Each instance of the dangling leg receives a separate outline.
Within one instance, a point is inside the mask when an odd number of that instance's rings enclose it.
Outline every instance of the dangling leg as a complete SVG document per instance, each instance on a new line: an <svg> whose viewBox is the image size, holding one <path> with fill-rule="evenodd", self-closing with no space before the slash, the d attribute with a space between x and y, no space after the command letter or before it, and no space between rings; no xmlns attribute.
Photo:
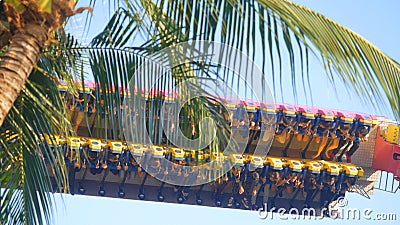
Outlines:
<svg viewBox="0 0 400 225"><path fill-rule="evenodd" d="M325 154L325 159L330 159L330 152L338 148L340 142L340 138L334 138L333 140L332 138L331 144L326 148L325 152L324 156Z"/></svg>
<svg viewBox="0 0 400 225"><path fill-rule="evenodd" d="M326 154L326 158L330 159L330 161L333 161L335 156L346 143L347 142L346 138L342 137L338 140L338 145L335 149L331 149L328 151L327 149L325 156ZM333 150L331 154L330 151L332 150Z"/></svg>
<svg viewBox="0 0 400 225"><path fill-rule="evenodd" d="M357 137L355 141L354 141L352 146L351 147L346 153L347 162L350 163L351 163L352 160L351 159L352 155L357 151L360 145L360 139L358 138Z"/></svg>
<svg viewBox="0 0 400 225"><path fill-rule="evenodd" d="M322 152L325 148L328 143L328 137L326 136L321 136L323 137L319 138L320 140L318 150L316 154L311 158L314 159L315 159L319 157ZM318 140L317 138L317 142L318 144Z"/></svg>
<svg viewBox="0 0 400 225"><path fill-rule="evenodd" d="M340 162L342 161L342 158L344 154L349 150L347 149L350 149L353 144L353 141L349 140L348 140L345 145L341 150L341 152L339 156L338 157L337 161Z"/></svg>
<svg viewBox="0 0 400 225"><path fill-rule="evenodd" d="M252 192L251 199L251 203L253 208L256 208L254 207L256 204L257 198L259 194L260 190L261 192L261 186L262 188L263 184L259 182L257 185L258 186L255 186Z"/></svg>

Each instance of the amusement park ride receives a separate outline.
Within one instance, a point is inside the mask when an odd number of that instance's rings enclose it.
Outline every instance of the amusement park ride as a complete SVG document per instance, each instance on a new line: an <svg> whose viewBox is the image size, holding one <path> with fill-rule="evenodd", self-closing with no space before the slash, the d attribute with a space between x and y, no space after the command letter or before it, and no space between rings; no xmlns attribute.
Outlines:
<svg viewBox="0 0 400 225"><path fill-rule="evenodd" d="M79 121L78 111L71 111L71 122L76 128L77 136L64 137L53 134L44 134L41 143L53 148L61 148L65 154L65 159L69 168L70 193L74 193L155 201L173 202L221 207L233 207L245 209L257 209L266 203L271 206L303 208L307 207L322 208L348 191L356 192L368 198L375 188L394 193L399 189L400 167L400 159L399 124L384 118L362 113L312 107L276 103L262 107L268 115L274 115L276 122L272 145L266 155L257 155L256 147L262 138L261 132L263 124L260 113L260 103L252 100L237 101L231 100L225 103L232 118L231 129L245 129L250 133L244 154L229 155L210 153L210 149L184 149L176 147L164 141L151 145L144 143L130 143L123 140L110 139L108 134L112 128L104 127L105 120L111 121L111 114L116 110L103 111L100 106L105 103L98 102L97 113L83 109L84 119ZM190 187L171 185L154 178L154 173L174 174L184 179L190 177L194 180L199 176L208 176L207 170L192 175L190 170L175 171L158 162L162 157L181 165L196 165L205 163L216 158L233 163L234 167L228 172L212 182ZM88 97L85 102L92 104L97 101L90 95L91 87L84 90ZM172 92L166 92L158 98L171 101L175 98ZM152 166L142 166L141 159L155 160ZM237 116L240 111L247 113L249 119L245 120ZM155 96L148 94L142 97L147 101L151 101ZM66 91L61 86L59 91ZM99 126L98 121L104 121ZM105 132L95 132L100 129Z"/></svg>

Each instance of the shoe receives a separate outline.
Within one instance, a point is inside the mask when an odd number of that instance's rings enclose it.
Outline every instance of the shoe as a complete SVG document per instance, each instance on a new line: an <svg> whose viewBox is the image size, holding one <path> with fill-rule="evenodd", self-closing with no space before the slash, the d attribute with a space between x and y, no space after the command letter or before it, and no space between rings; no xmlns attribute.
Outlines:
<svg viewBox="0 0 400 225"><path fill-rule="evenodd" d="M351 155L349 155L346 151L346 157L347 163L351 163L352 159L351 161Z"/></svg>
<svg viewBox="0 0 400 225"><path fill-rule="evenodd" d="M249 208L249 203L247 199L248 198L243 198L242 201L243 205L245 209L249 209L250 207Z"/></svg>
<svg viewBox="0 0 400 225"><path fill-rule="evenodd" d="M231 196L228 200L227 207L232 207L234 198L232 197Z"/></svg>

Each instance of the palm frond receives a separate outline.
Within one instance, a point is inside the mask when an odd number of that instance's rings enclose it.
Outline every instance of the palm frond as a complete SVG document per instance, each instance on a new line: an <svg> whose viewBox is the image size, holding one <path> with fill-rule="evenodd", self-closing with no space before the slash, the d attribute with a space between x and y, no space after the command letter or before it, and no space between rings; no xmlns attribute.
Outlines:
<svg viewBox="0 0 400 225"><path fill-rule="evenodd" d="M76 51L62 52L63 48L73 45L66 41L62 41L63 45L53 45L44 51L37 68L31 75L20 95L7 117L5 122L0 129L0 143L2 162L0 177L2 190L1 197L1 224L53 224L54 208L55 210L52 192L56 186L58 191L68 192L68 179L64 156L61 148L50 148L49 144L43 144L45 134L52 134L69 135L71 131L71 126L68 120L66 110L59 91L56 85L59 79L63 79L72 86L70 90L74 92L72 81L76 71L74 66L79 56ZM73 41L72 37L61 33L60 39L64 38Z"/></svg>
<svg viewBox="0 0 400 225"><path fill-rule="evenodd" d="M41 75L32 74L32 79L38 78L40 81L40 85L31 80L27 84L8 116L5 123L1 128L1 147L4 153L2 165L1 178L4 190L1 196L2 198L1 212L11 212L2 214L2 224L52 224L53 202L51 193L55 184L60 187L64 187L68 184L64 161L64 157L60 149L51 149L40 144L41 141L40 136L46 134L63 133L68 122L65 118L63 112L63 105L54 104L54 100L45 96L55 96L54 91L58 92L53 81ZM53 86L53 95L50 95L50 89L44 90L42 86L46 79L48 84ZM49 174L50 169L55 179L51 182ZM16 135L12 140L8 135L4 135L10 133ZM45 161L53 163L46 163Z"/></svg>
<svg viewBox="0 0 400 225"><path fill-rule="evenodd" d="M376 107L384 105L385 99L389 101L391 109L396 119L400 119L399 96L398 88L400 84L398 63L383 53L370 43L350 30L314 11L286 0L232 1L160 1L143 0L131 2L131 8L135 10L145 10L147 16L144 20L147 24L149 37L159 37L155 39L150 39L146 46L151 46L159 49L175 43L190 40L207 40L221 42L235 47L246 53L255 61L262 61L264 75L272 77L275 94L279 89L282 93L287 61L294 96L296 97L299 91L295 88L300 81L303 85L303 92L313 88L309 86L308 64L310 52L317 55L325 67L328 77L334 86L336 80L343 82L350 88L354 89L361 99L365 102ZM250 75L245 74L246 79L252 80ZM172 36L170 30L176 31Z"/></svg>
<svg viewBox="0 0 400 225"><path fill-rule="evenodd" d="M339 75L343 81L352 87L365 102L374 104L376 107L384 105L384 98L388 99L392 111L396 119L400 119L400 107L399 109L400 95L398 91L400 83L399 75L400 68L396 62L363 38L352 31L318 13L297 4L287 1L263 0L259 3L274 12L283 21L289 26L294 35L298 36L303 35L302 41L310 44L320 55L325 65L334 69L336 73L330 73L331 77Z"/></svg>

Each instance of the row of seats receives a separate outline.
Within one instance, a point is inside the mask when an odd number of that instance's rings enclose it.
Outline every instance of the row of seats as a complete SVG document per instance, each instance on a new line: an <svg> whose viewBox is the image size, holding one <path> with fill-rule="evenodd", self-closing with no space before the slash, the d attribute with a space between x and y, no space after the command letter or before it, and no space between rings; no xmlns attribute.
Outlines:
<svg viewBox="0 0 400 225"><path fill-rule="evenodd" d="M331 201L336 194L323 194L324 185L329 184L327 178L334 179L339 190L343 189L338 186L346 183L349 178L353 179L352 184L365 174L362 168L353 164L347 163L332 162L321 160L313 160L295 159L269 156L265 157L245 154L233 154L227 155L215 153L211 154L206 151L186 150L172 146L145 145L133 143L129 144L116 140L105 140L82 137L71 137L65 138L61 136L45 134L41 141L50 147L63 149L66 161L69 166L69 170L71 186L71 192L74 192L75 180L75 173L83 169L89 169L94 174L104 174L99 186L99 195L105 195L104 181L108 173L102 173L107 170L117 175L124 174L124 178L121 184L118 193L120 197L125 197L123 186L128 175L132 173L140 174L139 177L144 177L138 195L139 199L145 199L145 180L149 177L155 177L160 173L171 172L171 169L164 168L162 163L151 164L158 169L147 167L143 168L139 162L144 158L150 158L155 162L162 158L167 158L176 164L193 165L210 162L210 160L229 161L233 168L219 178L215 177L214 181L209 184L214 187L215 193L214 198L216 206L233 206L248 209L256 207L256 203L251 193L257 193L257 195L267 195L267 202L273 205L276 199L286 190L289 183L296 183L292 178L296 176L297 182L296 189L307 189L305 185L310 176L316 181L313 190L309 195L314 196L317 191L321 192L321 207L326 204L327 199ZM174 185L177 195L177 201L181 203L185 201L189 193L189 187ZM198 204L202 204L201 189L196 192L196 199ZM165 185L164 181L158 192L158 200L163 201L162 189ZM83 178L80 182L78 191L83 194L85 190L82 182ZM182 180L186 173L190 173L195 171L182 171ZM265 188L265 181L269 179L268 190ZM244 192L239 192L240 186L244 186ZM274 188L275 194L271 195L269 190ZM255 177L252 182L245 177ZM310 205L310 199L305 201L305 205ZM224 200L224 194L230 193L228 197ZM272 182L273 178L279 177L276 181ZM227 205L222 204L227 199ZM249 191L253 188L257 191Z"/></svg>
<svg viewBox="0 0 400 225"><path fill-rule="evenodd" d="M345 155L348 162L351 162L351 157L358 149L360 142L367 140L368 135L371 130L377 123L377 119L372 115L347 111L278 103L273 103L267 104L252 100L228 99L220 99L222 104L211 105L222 115L229 114L229 116L223 116L233 129L248 129L252 131L250 139L256 139L262 129L265 129L265 125L273 125L276 127L273 147L277 146L283 148L279 156L287 157L292 143L291 138L304 143L304 145L300 150L301 154L301 158L309 158L341 161L342 156ZM81 113L83 116L86 107L88 113L92 114L93 110L105 117L116 118L111 116L112 112L117 115L119 105L112 109L106 107L103 99L97 104L93 97L87 95L91 100L87 102L87 106L75 99L82 107ZM147 104L160 104L149 95L144 95L142 100L147 102L146 106L142 110L146 111L143 118L136 118L137 124L157 124L161 125L160 121L155 121L149 123L150 120L159 120L161 112L152 112L154 115L147 114ZM152 126L153 132L151 138L153 143L161 144L166 142L164 135L158 131L161 127ZM71 118L75 131L78 131L78 127L87 125L80 120ZM250 153L256 144L246 147L246 151ZM345 146L349 146L346 152L338 152ZM169 121L168 130L173 126L173 121ZM93 124L89 124L88 130L93 128ZM174 98L168 100L171 105ZM310 156L307 152L316 152ZM170 114L165 118L171 118ZM111 122L118 124L115 120ZM222 110L222 106L227 107Z"/></svg>
<svg viewBox="0 0 400 225"><path fill-rule="evenodd" d="M264 157L260 156L245 154L236 154L226 155L219 153L210 154L209 150L186 150L172 146L145 145L136 143L130 143L129 145L125 142L114 140L105 140L83 137L70 137L66 138L62 136L45 134L45 138L42 139L44 143L52 147L63 147L67 158L71 161L80 161L77 157L79 152L82 158L86 157L83 152L87 153L92 152L96 154L101 154L103 158L99 160L103 162L107 154L122 155L117 158L122 162L124 153L128 152L136 159L142 158L145 154L149 154L154 158L163 158L169 156L171 160L178 161L187 160L194 161L200 164L208 162L212 160L229 160L235 165L242 166L246 164L252 165L253 168L259 168L267 165L274 169L282 169L286 167L298 172L305 169L315 172L319 172L325 170L332 174L338 174L345 171L346 175L362 177L363 173L362 168L353 164L338 162L331 162L322 160L294 159L271 156ZM126 163L130 160L124 160Z"/></svg>
<svg viewBox="0 0 400 225"><path fill-rule="evenodd" d="M367 114L350 112L338 110L333 110L302 106L276 103L278 104L267 104L264 108L256 107L254 114L260 116L254 116L254 120L252 121L253 127L261 127L263 123L271 123L276 125L273 147L279 147L283 149L281 152L284 157L288 157L287 150L293 148L293 138L300 144L301 158L319 158L333 161L337 157L338 161L341 161L342 152L338 152L346 145L352 146L346 151L347 161L351 163L351 157L358 149L360 142L367 141L371 129L376 126L377 120L374 116ZM239 104L234 110L234 118L240 123L241 118L240 114L245 112L243 104ZM306 154L309 149L310 143L315 153L312 157ZM269 121L272 117L275 121Z"/></svg>

